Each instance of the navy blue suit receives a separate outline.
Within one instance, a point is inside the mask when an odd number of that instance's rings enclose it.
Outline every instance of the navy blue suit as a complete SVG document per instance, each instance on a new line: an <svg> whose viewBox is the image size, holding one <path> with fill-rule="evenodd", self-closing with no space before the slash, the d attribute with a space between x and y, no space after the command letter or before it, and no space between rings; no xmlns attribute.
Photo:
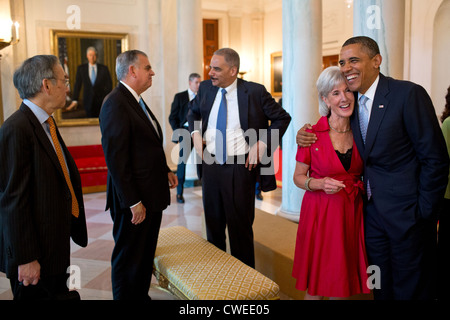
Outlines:
<svg viewBox="0 0 450 320"><path fill-rule="evenodd" d="M202 177L203 199L208 240L222 250L226 250L225 233L225 227L228 227L231 254L250 266L254 268L254 254L252 225L254 220L255 187L257 171L262 169L261 165L250 171L242 164L209 164L203 161L202 168ZM237 84L237 93L240 123L242 130L255 129L259 138L264 139L270 152L276 149L291 120L290 116L272 97L262 85L238 79ZM190 109L188 114L189 130L194 131L194 122L202 120L201 132L205 132L207 127L210 113L219 88L213 85L209 79L201 83L197 96L190 104ZM276 189L276 182L273 170L269 175L265 171L261 176L261 186L263 191L268 191ZM275 145L271 145L271 135L275 130L279 130L279 139ZM259 129L267 129L267 140L259 136ZM247 139L247 143L257 143L248 139Z"/></svg>
<svg viewBox="0 0 450 320"><path fill-rule="evenodd" d="M370 265L378 265L381 269L381 289L373 291L376 299L433 299L434 289L436 234L437 210L446 188L449 166L449 161L443 136L430 98L424 88L411 82L395 80L380 74L380 79L376 90L365 145L360 134L358 107L356 107L351 122L355 141L364 161L364 182L369 181L372 195L366 206L366 246Z"/></svg>

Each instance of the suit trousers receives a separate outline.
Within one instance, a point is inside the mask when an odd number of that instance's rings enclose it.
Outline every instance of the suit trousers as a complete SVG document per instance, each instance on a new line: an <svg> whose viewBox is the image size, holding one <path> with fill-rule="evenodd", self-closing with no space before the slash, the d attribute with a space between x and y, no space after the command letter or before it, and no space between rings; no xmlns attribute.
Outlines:
<svg viewBox="0 0 450 320"><path fill-rule="evenodd" d="M365 232L366 248L369 265L374 265L380 267L380 288L373 289L374 299L379 300L428 300L435 299L436 295L437 234L435 221L427 220L417 217L417 221L407 230L402 232L392 227L396 223L389 220L389 215L380 211L372 199L366 203ZM389 234L389 230L396 230L395 235Z"/></svg>
<svg viewBox="0 0 450 320"><path fill-rule="evenodd" d="M214 163L212 164L202 164L202 178L203 200L205 215L205 220L207 235L207 240L223 251L226 251L226 235L225 231L227 226L230 246L230 253L239 260L251 267L255 267L253 233L252 227L255 215L255 195L256 173L257 168L250 171L245 167L245 164L236 164L236 160L234 164L227 164L222 165Z"/></svg>
<svg viewBox="0 0 450 320"><path fill-rule="evenodd" d="M180 148L179 153L179 162L177 166L177 175L178 181L177 192L178 196L183 194L185 178L186 170L186 164L189 158L189 156L192 150L193 146L192 140L191 139L190 144L183 142L183 136L180 136L179 143ZM188 128L183 128L186 129Z"/></svg>
<svg viewBox="0 0 450 320"><path fill-rule="evenodd" d="M162 217L162 212L146 212L146 217L142 223L135 225L131 223L132 214L130 209L121 209L118 211L111 209L111 214L113 221L113 234L115 245L112 255L111 262L112 267L111 274L113 296L114 300L149 300L149 291L152 277L153 263Z"/></svg>

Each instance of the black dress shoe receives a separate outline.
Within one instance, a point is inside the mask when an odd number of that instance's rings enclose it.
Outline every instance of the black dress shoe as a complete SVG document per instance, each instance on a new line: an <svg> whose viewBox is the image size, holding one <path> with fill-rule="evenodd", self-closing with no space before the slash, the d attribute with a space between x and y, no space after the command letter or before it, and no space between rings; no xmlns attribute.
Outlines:
<svg viewBox="0 0 450 320"><path fill-rule="evenodd" d="M180 203L185 203L185 201L183 195L179 194L177 194L176 199L177 197L177 202Z"/></svg>
<svg viewBox="0 0 450 320"><path fill-rule="evenodd" d="M257 193L259 194L256 194L256 199L259 200L263 200L263 197L261 193Z"/></svg>

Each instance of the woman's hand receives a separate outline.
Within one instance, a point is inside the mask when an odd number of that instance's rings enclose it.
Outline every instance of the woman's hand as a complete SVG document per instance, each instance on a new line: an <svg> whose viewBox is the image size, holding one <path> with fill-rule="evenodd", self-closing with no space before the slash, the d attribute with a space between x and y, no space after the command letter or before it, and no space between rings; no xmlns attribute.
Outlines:
<svg viewBox="0 0 450 320"><path fill-rule="evenodd" d="M337 193L341 190L346 187L343 183L344 182L340 181L327 177L321 179L321 189L327 194L333 194Z"/></svg>

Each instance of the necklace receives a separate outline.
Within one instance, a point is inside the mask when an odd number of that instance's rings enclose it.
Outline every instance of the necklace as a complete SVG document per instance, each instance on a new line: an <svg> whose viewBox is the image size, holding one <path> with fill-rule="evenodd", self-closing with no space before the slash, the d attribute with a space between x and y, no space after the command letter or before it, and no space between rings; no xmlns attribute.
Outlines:
<svg viewBox="0 0 450 320"><path fill-rule="evenodd" d="M348 132L351 130L351 126L349 129L342 131L340 131L332 127L328 118L328 123L330 128L336 132L339 133L343 134Z"/></svg>

